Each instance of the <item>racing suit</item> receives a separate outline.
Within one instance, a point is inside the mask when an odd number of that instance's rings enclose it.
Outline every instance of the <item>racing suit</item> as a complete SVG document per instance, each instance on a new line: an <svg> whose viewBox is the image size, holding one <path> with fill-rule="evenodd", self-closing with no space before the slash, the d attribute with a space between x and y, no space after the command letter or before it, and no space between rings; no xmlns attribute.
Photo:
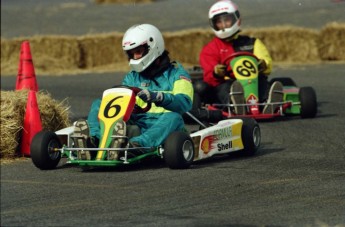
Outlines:
<svg viewBox="0 0 345 227"><path fill-rule="evenodd" d="M267 75L271 74L272 66L272 60L268 51L263 43L259 39L237 34L231 41L222 40L215 36L208 44L204 46L199 56L200 64L203 69L203 80L207 85L199 85L200 89L196 88L196 92L201 93L200 95L204 96L208 94L216 94L218 101L225 104L229 103L229 98L228 94L230 90L231 83L233 82L234 78L228 79L216 77L214 73L214 67L218 64L229 64L224 62L228 56L236 52L243 51L252 53L260 59L264 60L267 68L260 72L259 79L259 96L261 100L267 99L268 88ZM214 89L213 93L208 89Z"/></svg>
<svg viewBox="0 0 345 227"><path fill-rule="evenodd" d="M155 147L163 144L165 140L172 132L180 130L185 130L182 114L190 110L192 106L193 88L190 77L186 70L178 62L172 62L164 72L150 79L134 71L129 72L123 79L122 84L132 87L138 87L142 89L146 89L157 92L163 92L164 96L163 101L158 104L152 103L151 109L145 113L132 114L130 120L129 124L136 124L141 129L141 135L131 138L130 137L130 142L134 142L138 143L142 146L149 147ZM92 105L88 118L88 122L90 127L90 132L91 136L100 137L99 123L97 119L98 112L101 100L95 100ZM146 105L143 100L137 97L136 104L142 107Z"/></svg>

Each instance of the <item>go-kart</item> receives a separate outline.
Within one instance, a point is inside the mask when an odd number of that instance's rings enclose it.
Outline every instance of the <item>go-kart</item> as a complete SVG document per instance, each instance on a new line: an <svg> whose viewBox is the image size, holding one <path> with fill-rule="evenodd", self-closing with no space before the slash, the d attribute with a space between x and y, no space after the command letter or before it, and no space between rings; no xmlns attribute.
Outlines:
<svg viewBox="0 0 345 227"><path fill-rule="evenodd" d="M52 169L56 168L62 157L67 158L66 164L74 164L85 168L105 166L118 166L131 164L139 162L151 157L157 157L164 160L168 167L172 169L182 169L187 168L194 162L219 154L224 154L232 152L241 152L245 155L253 155L259 149L261 138L260 129L258 123L253 119L228 119L221 121L214 125L205 125L196 118L192 116L200 125L200 129L190 134L185 131L177 131L170 134L163 144L157 147L129 147L128 136L113 136L114 127L118 121L128 122L132 112L137 114L148 112L152 104L148 103L146 107L142 108L136 105L136 94L141 90L138 88L121 86L104 91L98 116L100 123L101 138L98 148L85 148L77 147L73 137L74 125L55 132L47 131L42 131L36 134L33 139L31 145L31 157L33 162L36 167L42 170ZM111 146L113 139L125 138L125 145L121 148L112 148ZM86 150L93 153L91 161L82 159L78 153ZM119 151L119 157L115 160L111 159L109 155L111 151ZM146 152L138 154L134 153L135 149L139 149Z"/></svg>
<svg viewBox="0 0 345 227"><path fill-rule="evenodd" d="M245 106L246 114L240 115L234 113L233 108L237 105L232 103L226 104L208 103L196 95L195 96L194 108L199 108L206 109L209 111L222 111L222 117L228 118L237 117L249 117L257 119L268 119L276 117L291 115L298 115L303 118L312 118L316 116L317 110L317 103L315 90L311 87L297 87L296 83L290 78L286 77L274 78L269 81L270 86L274 81L280 81L283 85L283 102L273 102L268 104L259 102L258 82L259 78L259 59L253 54L249 52L235 52L235 53L227 57L223 64L228 65L227 70L236 80L240 82L244 89L245 104L237 104L239 106ZM195 65L189 72L194 82L197 80L201 80L203 71L201 67ZM265 105L271 105L274 107L270 113L263 113L262 110Z"/></svg>

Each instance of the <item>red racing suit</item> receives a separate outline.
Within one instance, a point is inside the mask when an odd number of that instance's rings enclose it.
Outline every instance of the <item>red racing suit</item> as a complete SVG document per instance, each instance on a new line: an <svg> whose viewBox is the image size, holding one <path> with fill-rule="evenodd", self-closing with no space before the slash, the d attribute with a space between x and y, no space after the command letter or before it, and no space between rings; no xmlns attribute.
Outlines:
<svg viewBox="0 0 345 227"><path fill-rule="evenodd" d="M220 39L217 37L213 38L209 43L204 46L201 52L199 57L200 65L203 69L203 80L208 84L213 87L214 87L226 81L224 78L214 77L214 69L215 65L219 64L223 64L227 57L235 52L242 51L250 52L266 62L267 68L261 73L268 76L271 72L272 68L272 59L267 49L263 43L259 39L241 35L238 35L230 42Z"/></svg>

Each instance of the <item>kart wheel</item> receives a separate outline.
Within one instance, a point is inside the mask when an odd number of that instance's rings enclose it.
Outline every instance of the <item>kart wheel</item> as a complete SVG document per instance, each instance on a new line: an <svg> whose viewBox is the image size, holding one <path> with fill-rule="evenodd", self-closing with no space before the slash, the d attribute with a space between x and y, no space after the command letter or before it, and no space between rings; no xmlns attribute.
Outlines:
<svg viewBox="0 0 345 227"><path fill-rule="evenodd" d="M261 133L260 128L258 124L255 119L251 118L242 118L243 122L242 131L242 139L244 147L243 152L244 156L250 156L255 154L259 148L261 141Z"/></svg>
<svg viewBox="0 0 345 227"><path fill-rule="evenodd" d="M296 84L291 78L287 77L280 77L276 78L272 78L270 81L271 86L275 81L278 81L282 83L284 87L285 86L297 86Z"/></svg>
<svg viewBox="0 0 345 227"><path fill-rule="evenodd" d="M163 156L166 163L171 169L184 169L190 167L191 163L193 162L194 156L194 146L193 142L191 138L187 133L178 131L177 132L173 132L166 140L165 144L164 145L164 151Z"/></svg>
<svg viewBox="0 0 345 227"><path fill-rule="evenodd" d="M61 144L57 136L54 132L46 131L42 131L38 133L33 137L33 139L30 148L31 157L33 162L36 167L42 170L55 169L58 164L61 158L61 152L52 150L55 148L61 148Z"/></svg>
<svg viewBox="0 0 345 227"><path fill-rule="evenodd" d="M301 87L299 91L299 97L301 105L300 110L300 114L302 118L313 118L316 116L317 110L317 100L315 90L311 87Z"/></svg>

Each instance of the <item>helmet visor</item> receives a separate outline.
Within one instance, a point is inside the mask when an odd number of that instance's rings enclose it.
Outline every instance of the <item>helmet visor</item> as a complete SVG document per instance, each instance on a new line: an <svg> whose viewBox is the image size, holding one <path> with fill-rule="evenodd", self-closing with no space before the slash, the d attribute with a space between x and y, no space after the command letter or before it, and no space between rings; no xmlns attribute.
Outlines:
<svg viewBox="0 0 345 227"><path fill-rule="evenodd" d="M128 57L128 59L138 60L139 59L145 56L149 51L149 46L146 44L142 44L144 45L141 45L130 50L127 50L126 53Z"/></svg>
<svg viewBox="0 0 345 227"><path fill-rule="evenodd" d="M223 14L220 14L213 17L210 21L212 28L217 31L222 30L226 30L224 29L231 28L236 22L237 18L235 14L232 14L227 13Z"/></svg>

